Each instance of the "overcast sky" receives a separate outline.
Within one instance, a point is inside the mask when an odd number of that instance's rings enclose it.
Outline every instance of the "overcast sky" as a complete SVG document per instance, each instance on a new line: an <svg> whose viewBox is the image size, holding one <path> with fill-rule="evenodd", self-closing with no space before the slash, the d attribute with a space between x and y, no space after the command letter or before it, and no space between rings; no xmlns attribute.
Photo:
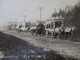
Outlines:
<svg viewBox="0 0 80 60"><path fill-rule="evenodd" d="M80 1L78 0L0 0L0 26L5 25L5 23L9 22L7 21L12 21L16 20L17 17L17 21L22 21L23 20L23 16L26 15L26 20L39 20L39 12L38 7L43 7L42 14L42 19L45 19L51 16L51 15L54 11L54 8L58 9L57 10L61 8L63 8L68 5L72 5L73 6L78 2Z"/></svg>

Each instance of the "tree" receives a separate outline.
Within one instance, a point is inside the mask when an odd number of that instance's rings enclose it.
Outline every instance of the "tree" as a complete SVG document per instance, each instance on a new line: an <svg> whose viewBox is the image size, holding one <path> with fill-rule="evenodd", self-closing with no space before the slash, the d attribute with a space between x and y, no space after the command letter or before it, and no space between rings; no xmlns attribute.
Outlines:
<svg viewBox="0 0 80 60"><path fill-rule="evenodd" d="M71 19L72 25L74 25L79 28L77 29L80 29L80 4L79 6L75 6L73 13L73 18Z"/></svg>
<svg viewBox="0 0 80 60"><path fill-rule="evenodd" d="M52 15L52 17L56 17L60 15L59 14L58 12L54 12Z"/></svg>
<svg viewBox="0 0 80 60"><path fill-rule="evenodd" d="M76 4L74 8L72 11L73 12L72 17L70 21L70 22L73 27L74 25L76 29L77 28L74 32L74 36L73 37L74 39L79 41L80 39L80 2L77 6Z"/></svg>

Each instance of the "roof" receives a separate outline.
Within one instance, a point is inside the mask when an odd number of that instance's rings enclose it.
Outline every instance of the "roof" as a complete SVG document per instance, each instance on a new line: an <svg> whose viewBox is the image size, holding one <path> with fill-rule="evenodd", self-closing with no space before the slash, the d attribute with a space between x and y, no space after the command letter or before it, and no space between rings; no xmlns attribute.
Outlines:
<svg viewBox="0 0 80 60"><path fill-rule="evenodd" d="M59 21L63 21L65 19L61 17L52 17L48 19L45 20L48 21L54 21L52 22Z"/></svg>

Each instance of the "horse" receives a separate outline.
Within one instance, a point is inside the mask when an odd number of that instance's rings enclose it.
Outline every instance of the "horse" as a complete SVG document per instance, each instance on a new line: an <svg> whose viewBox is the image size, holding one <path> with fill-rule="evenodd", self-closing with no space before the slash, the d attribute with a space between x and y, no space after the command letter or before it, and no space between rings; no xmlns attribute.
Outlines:
<svg viewBox="0 0 80 60"><path fill-rule="evenodd" d="M36 26L32 26L30 29L30 31L32 35L36 35L37 34L37 30Z"/></svg>
<svg viewBox="0 0 80 60"><path fill-rule="evenodd" d="M22 25L17 25L16 28L17 31L20 32L21 32L21 29Z"/></svg>
<svg viewBox="0 0 80 60"><path fill-rule="evenodd" d="M47 37L51 37L52 36L53 37L54 28L50 29L46 29L46 35Z"/></svg>
<svg viewBox="0 0 80 60"><path fill-rule="evenodd" d="M64 39L65 36L64 27L60 27L59 29L60 33L59 37L60 39Z"/></svg>
<svg viewBox="0 0 80 60"><path fill-rule="evenodd" d="M71 27L66 27L64 31L65 33L65 39L67 39L71 37L72 35L72 31L75 30Z"/></svg>
<svg viewBox="0 0 80 60"><path fill-rule="evenodd" d="M53 34L54 38L62 38L64 34L64 28L62 27L57 27L55 29L54 27L54 31Z"/></svg>
<svg viewBox="0 0 80 60"><path fill-rule="evenodd" d="M28 29L28 27L22 26L21 28L21 32L26 32Z"/></svg>
<svg viewBox="0 0 80 60"><path fill-rule="evenodd" d="M56 38L60 36L60 34L59 27L57 27L54 29L53 36Z"/></svg>

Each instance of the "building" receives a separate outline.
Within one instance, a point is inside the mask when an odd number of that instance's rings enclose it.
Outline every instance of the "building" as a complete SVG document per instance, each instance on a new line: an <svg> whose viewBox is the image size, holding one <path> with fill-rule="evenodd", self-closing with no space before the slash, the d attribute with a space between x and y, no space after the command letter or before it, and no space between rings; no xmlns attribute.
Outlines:
<svg viewBox="0 0 80 60"><path fill-rule="evenodd" d="M17 22L15 21L10 21L12 22L8 22L7 29L10 30L15 30L17 25Z"/></svg>
<svg viewBox="0 0 80 60"><path fill-rule="evenodd" d="M60 17L52 17L46 20L46 28L52 28L50 29L58 27L63 26L64 20L64 18Z"/></svg>

